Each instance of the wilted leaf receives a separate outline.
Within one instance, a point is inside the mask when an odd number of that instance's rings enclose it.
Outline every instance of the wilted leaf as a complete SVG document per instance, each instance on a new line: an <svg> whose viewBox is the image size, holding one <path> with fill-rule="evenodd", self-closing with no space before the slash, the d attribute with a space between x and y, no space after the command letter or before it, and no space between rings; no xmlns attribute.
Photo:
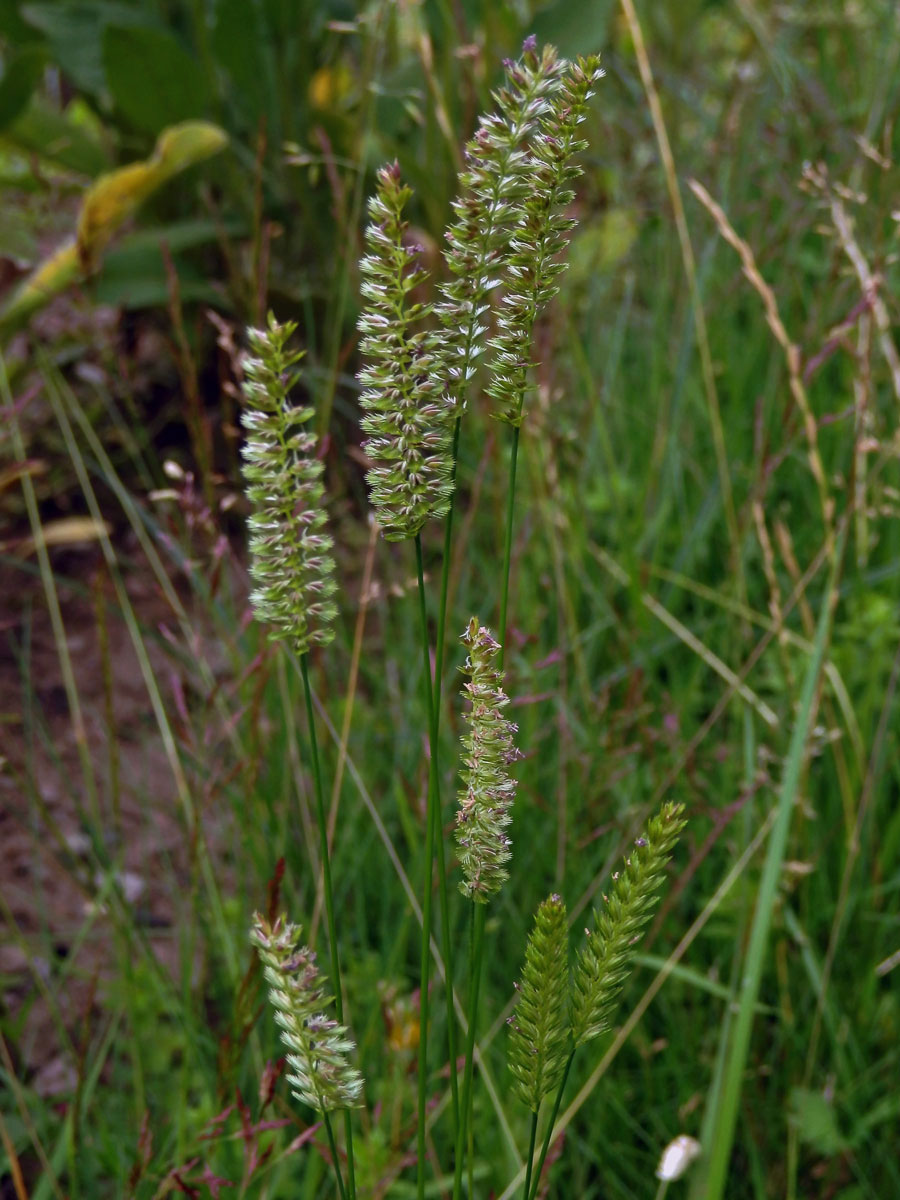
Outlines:
<svg viewBox="0 0 900 1200"><path fill-rule="evenodd" d="M103 251L122 224L149 195L176 173L222 149L227 143L227 135L216 126L206 122L187 122L164 131L160 136L153 154L149 159L112 171L98 178L85 194L78 219L76 238L67 242L42 264L17 288L0 313L0 328L16 326L72 282L95 271Z"/></svg>
<svg viewBox="0 0 900 1200"><path fill-rule="evenodd" d="M79 257L86 273L95 268L100 254L119 227L147 197L172 176L187 167L221 150L227 143L227 136L217 126L204 122L187 122L162 132L153 154L148 160L124 167L99 178L86 193L78 219L77 240Z"/></svg>
<svg viewBox="0 0 900 1200"><path fill-rule="evenodd" d="M46 547L79 545L99 540L110 533L112 528L108 523L96 521L89 517L66 517L49 522L43 525L37 538L27 537L20 545L20 552L26 557L34 552L39 543Z"/></svg>

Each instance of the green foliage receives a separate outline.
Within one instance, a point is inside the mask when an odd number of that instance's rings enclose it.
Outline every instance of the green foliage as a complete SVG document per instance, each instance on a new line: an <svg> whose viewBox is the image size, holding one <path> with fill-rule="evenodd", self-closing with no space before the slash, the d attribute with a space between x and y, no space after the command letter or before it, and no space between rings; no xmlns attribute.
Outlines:
<svg viewBox="0 0 900 1200"><path fill-rule="evenodd" d="M538 903L563 886L571 914L595 904L652 802L682 801L691 815L670 893L647 933L599 1056L576 1055L541 1190L591 1200L654 1196L658 1154L683 1129L709 1146L704 1112L717 1108L773 809L825 588L822 525L785 360L740 262L686 185L700 179L753 251L796 351L847 549L774 904L740 1090L740 1121L727 1171L728 1200L820 1196L873 1200L900 1195L896 930L900 906L895 654L900 601L896 391L871 302L881 296L896 341L897 44L892 3L638 5L697 268L695 311L653 124L621 4L393 5L371 9L223 2L203 6L216 22L229 9L231 59L210 33L214 103L233 150L161 191L107 255L98 278L34 321L34 338L61 366L4 394L1 441L19 418L26 447L0 468L4 529L3 708L3 1039L12 1059L0 1081L0 1108L29 1196L145 1200L177 1188L261 1196L333 1197L323 1129L308 1125L271 1067L284 1051L252 985L242 1019L234 997L249 961L245 926L285 857L280 909L296 912L322 954L301 679L247 616L231 388L236 379L188 294L263 324L267 306L298 323L308 401L316 404L346 614L327 653L310 655L326 785L335 779L332 851L345 998L367 1076L365 1116L355 1115L360 1195L408 1196L415 1125L419 929L411 894L424 875L425 703L408 554L368 538L357 436L355 265L374 166L397 157L416 192L405 215L430 267L455 193L452 149L439 121L441 95L453 136L466 137L522 36L535 31L569 54L600 48L608 76L583 128L591 145L569 214L580 219L562 289L536 326L535 364L521 440L505 667L522 749L511 881L486 910L484 973L473 1098L473 1195L504 1194L527 1151L530 1114L513 1096L502 1019ZM6 277L36 262L75 226L69 199L91 179L152 149L103 91L83 94L64 71L1 134L7 224L27 228ZM471 611L496 629L507 445L480 398L485 369L471 376L463 425L447 626L460 629ZM216 460L210 510L204 515L163 313L98 313L102 331L61 323L127 291L131 236L136 237L134 294L169 300L158 246L170 232ZM100 542L49 549L52 573L41 578L17 489L32 481L43 521L87 510L72 468L79 454L112 531L109 560ZM438 1191L454 1167L441 976L436 965L426 1088ZM878 287L866 293L833 227L829 195L798 188L803 161L825 162ZM704 317L739 537L730 541L697 342ZM437 739L444 826L451 821L461 720L456 688L445 689ZM63 627L57 652L74 656L75 702L62 701L43 580L56 581ZM127 6L148 23L162 10L191 57L208 64L186 3ZM32 45L59 63L44 34L0 1L5 54ZM128 906L94 884L115 868L140 874L148 890ZM104 703L94 587L112 639L112 701ZM439 531L423 527L431 633ZM464 948L471 910L451 889L449 936ZM73 439L49 416L48 397L64 386ZM706 1200L702 1156L676 1190ZM96 779L97 809L76 752L86 735ZM455 994L468 1012L465 966L456 957ZM4 1142L0 1178L8 1190L15 1172ZM447 675L465 655L447 646Z"/></svg>
<svg viewBox="0 0 900 1200"><path fill-rule="evenodd" d="M259 621L272 626L271 636L289 641L299 656L313 645L329 643L333 637L331 623L336 615L334 565L330 552L333 540L325 531L326 517L323 507L322 462L314 456L317 438L303 427L314 414L309 406L292 406L288 397L297 376L294 369L304 353L287 348L296 327L291 323L281 325L270 315L266 330L249 331L250 355L244 362L244 392L247 402L242 419L248 437L243 449L247 495L255 509L247 522L250 531L251 571L256 587L250 597Z"/></svg>
<svg viewBox="0 0 900 1200"><path fill-rule="evenodd" d="M560 896L554 894L541 903L535 915L534 926L528 940L514 1014L509 1020L510 1032L508 1059L517 1097L534 1112L538 1111L542 1099L553 1092L560 1082L570 1047L568 937L568 919L566 906Z"/></svg>
<svg viewBox="0 0 900 1200"><path fill-rule="evenodd" d="M167 126L189 119L208 116L210 99L201 65L173 34L163 30L109 26L102 37L105 78L116 104L125 118L141 132L154 135Z"/></svg>
<svg viewBox="0 0 900 1200"><path fill-rule="evenodd" d="M5 63L0 84L0 131L9 126L25 109L42 76L46 63L46 55L41 47L26 46L17 53L9 57Z"/></svg>
<svg viewBox="0 0 900 1200"><path fill-rule="evenodd" d="M657 902L657 893L663 881L663 871L685 822L682 805L669 802L649 821L620 870L613 874L609 895L604 896L603 908L594 910L592 928L587 931L586 942L578 954L573 977L572 1034L576 1046L582 1045L609 1029L612 1012L633 964L637 944Z"/></svg>

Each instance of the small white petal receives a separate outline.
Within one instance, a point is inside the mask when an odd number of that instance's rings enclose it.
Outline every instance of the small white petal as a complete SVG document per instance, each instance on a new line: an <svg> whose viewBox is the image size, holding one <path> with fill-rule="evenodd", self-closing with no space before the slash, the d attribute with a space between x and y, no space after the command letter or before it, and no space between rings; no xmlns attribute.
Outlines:
<svg viewBox="0 0 900 1200"><path fill-rule="evenodd" d="M679 1179L701 1152L700 1143L695 1139L687 1135L680 1135L669 1143L663 1152L656 1173L657 1178L664 1181L670 1181Z"/></svg>

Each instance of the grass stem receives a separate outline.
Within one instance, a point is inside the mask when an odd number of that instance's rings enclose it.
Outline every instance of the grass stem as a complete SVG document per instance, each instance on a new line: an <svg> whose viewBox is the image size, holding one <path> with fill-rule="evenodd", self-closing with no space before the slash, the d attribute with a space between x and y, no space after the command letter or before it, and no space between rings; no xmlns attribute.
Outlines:
<svg viewBox="0 0 900 1200"><path fill-rule="evenodd" d="M845 524L841 530L827 586L823 594L813 650L808 663L790 743L766 858L759 887L744 968L738 1009L722 1089L720 1106L711 1139L705 1200L722 1200L734 1140L737 1113L773 914L777 898L794 808L807 755L807 741L814 716L815 700L830 632L847 529Z"/></svg>
<svg viewBox="0 0 900 1200"><path fill-rule="evenodd" d="M331 1154L335 1176L337 1181L339 1193L342 1200L347 1200L347 1195L341 1173L337 1149L332 1126L328 1112L324 1111L322 1115Z"/></svg>
<svg viewBox="0 0 900 1200"><path fill-rule="evenodd" d="M523 1194L523 1200L527 1200L530 1191L535 1148L538 1122L539 1110L536 1109L532 1114L531 1128L530 1132L529 1145L526 1162L526 1170Z"/></svg>
<svg viewBox="0 0 900 1200"><path fill-rule="evenodd" d="M466 1134L470 1119L474 1065L474 1052L477 1028L478 1004L482 971L484 938L487 910L487 904L472 902L469 972L470 979L468 1015L468 1030L460 1114L460 1122L457 1134L454 1179L453 1200L461 1200L463 1163L465 1158Z"/></svg>
<svg viewBox="0 0 900 1200"><path fill-rule="evenodd" d="M517 424L513 429L510 454L506 522L503 565L502 570L502 585L499 630L500 651L498 658L498 670L503 671L507 638L507 619L509 584L511 565L513 523L518 452L520 428Z"/></svg>
<svg viewBox="0 0 900 1200"><path fill-rule="evenodd" d="M445 520L438 621L436 637L434 682L432 690L431 729L432 756L435 761L436 784L435 805L439 830L443 829L437 765L437 751L439 736L443 669L450 570L457 456L461 421L457 417L454 427L452 447L452 478L454 486ZM455 1133L459 1130L459 1103L455 1020L452 1001L454 974L452 941L450 928L448 887L443 836L437 836L437 845L439 884L439 898L442 934L441 942L447 977L447 1033L452 1107Z"/></svg>
<svg viewBox="0 0 900 1200"><path fill-rule="evenodd" d="M553 1131L559 1111L563 1095L575 1053L575 1046L573 1045L565 1065L556 1094L552 1111L546 1128L541 1151L536 1170L534 1172L534 1179L530 1196L527 1190L524 1195L524 1200L532 1200L536 1194L539 1186L542 1172L551 1141ZM529 1157L528 1169L531 1165L531 1157Z"/></svg>
<svg viewBox="0 0 900 1200"><path fill-rule="evenodd" d="M324 792L320 766L308 666L308 652L300 655L300 662L310 742L310 750L316 800L317 822L320 838L323 884L328 931L331 969L335 998L335 1007L339 1023L345 1025L343 1007L343 993L334 912L333 894ZM355 1179L351 1115L349 1109L344 1109L348 1178L351 1200L355 1195ZM326 1128L331 1139L331 1125L325 1113ZM338 1162L335 1154L335 1170L341 1180ZM344 1195L343 1183L340 1194Z"/></svg>
<svg viewBox="0 0 900 1200"><path fill-rule="evenodd" d="M432 923L432 893L437 815L437 792L438 788L436 747L431 737L434 729L433 710L433 694L427 620L421 535L416 533L415 544L423 660L423 684L425 696L425 707L429 723L429 777L426 810L426 832L425 867L423 889L420 983L420 1033L418 1061L417 1172L417 1200L424 1200L425 1190L427 1062L427 1045L429 1026L430 943ZM452 979L448 976L448 986L452 987Z"/></svg>

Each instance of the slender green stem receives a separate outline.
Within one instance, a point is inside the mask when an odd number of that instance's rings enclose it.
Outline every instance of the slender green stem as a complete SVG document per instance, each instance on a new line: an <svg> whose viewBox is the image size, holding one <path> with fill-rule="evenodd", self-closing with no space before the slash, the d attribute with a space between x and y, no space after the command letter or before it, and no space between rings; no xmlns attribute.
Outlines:
<svg viewBox="0 0 900 1200"><path fill-rule="evenodd" d="M334 1172L336 1177L341 1200L347 1200L347 1195L341 1174L337 1149L332 1126L329 1115L327 1111L323 1111L323 1122L325 1127L333 1164Z"/></svg>
<svg viewBox="0 0 900 1200"><path fill-rule="evenodd" d="M462 1191L462 1175L467 1128L470 1117L474 1063L474 1051L477 1027L478 1006L482 969L484 938L487 910L487 904L473 903L470 940L468 1030L464 1074L460 1110L461 1121L457 1134L453 1200L460 1200Z"/></svg>
<svg viewBox="0 0 900 1200"><path fill-rule="evenodd" d="M343 995L335 921L331 869L327 830L327 819L316 733L308 667L308 652L299 656L307 716L317 813L317 822L320 838L320 852L322 863L323 885L329 941L331 969L335 998L335 1007L339 1023L344 1024ZM349 1109L344 1109L344 1119L350 1196L355 1197L355 1177L351 1115ZM330 1134L330 1125L326 1116L326 1125ZM340 1175L336 1157L335 1168Z"/></svg>
<svg viewBox="0 0 900 1200"><path fill-rule="evenodd" d="M506 644L508 599L511 562L513 525L516 479L520 426L514 426L510 454L506 522L499 629L500 652L498 658L498 669L503 671Z"/></svg>
<svg viewBox="0 0 900 1200"><path fill-rule="evenodd" d="M457 459L461 422L461 418L457 418L454 427L452 446L452 478L453 487L450 504L445 520L442 569L440 588L439 610L435 657L435 728L439 725L440 704L448 597L451 555L452 532L455 506Z"/></svg>
<svg viewBox="0 0 900 1200"><path fill-rule="evenodd" d="M534 1175L534 1179L531 1196L526 1193L525 1200L533 1200L539 1187L541 1175L551 1141L553 1131L559 1111L563 1094L574 1057L576 1049L573 1045L568 1058L560 1082L555 1099L553 1109L546 1128L539 1160ZM531 1162L529 1157L529 1168Z"/></svg>
<svg viewBox="0 0 900 1200"><path fill-rule="evenodd" d="M431 737L434 728L433 711L433 695L427 621L421 536L416 533L415 544L423 657L423 682L429 725L429 777L426 812L425 878L423 888L420 984L420 1033L418 1063L417 1179L417 1200L424 1200L425 1188L425 1153L427 1074L427 1044L429 1028L430 943L432 920L432 893L437 813L437 766L436 747Z"/></svg>
<svg viewBox="0 0 900 1200"><path fill-rule="evenodd" d="M442 953L445 965L447 982L447 1029L452 1108L455 1135L459 1127L459 1106L455 1015L453 1007L454 960L449 917L448 885L445 861L442 812L438 777L435 805L438 815L437 849L439 878L439 897L442 933ZM438 622L436 638L432 713L431 746L437 775L437 752L440 723L443 666L449 584L457 454L461 421L457 418L454 428L452 448L452 474L454 488L445 521Z"/></svg>
<svg viewBox="0 0 900 1200"><path fill-rule="evenodd" d="M827 586L822 599L815 640L803 684L795 722L792 732L767 855L759 885L741 983L739 1002L712 1141L707 1175L706 1200L720 1200L724 1193L749 1045L771 927L796 799L806 758L809 732L814 717L815 701L830 631L847 531L846 523L841 529Z"/></svg>
<svg viewBox="0 0 900 1200"><path fill-rule="evenodd" d="M536 1108L532 1114L532 1118L528 1152L526 1162L526 1170L523 1194L523 1200L527 1200L530 1191L532 1174L533 1162L535 1148L538 1123L539 1110Z"/></svg>

